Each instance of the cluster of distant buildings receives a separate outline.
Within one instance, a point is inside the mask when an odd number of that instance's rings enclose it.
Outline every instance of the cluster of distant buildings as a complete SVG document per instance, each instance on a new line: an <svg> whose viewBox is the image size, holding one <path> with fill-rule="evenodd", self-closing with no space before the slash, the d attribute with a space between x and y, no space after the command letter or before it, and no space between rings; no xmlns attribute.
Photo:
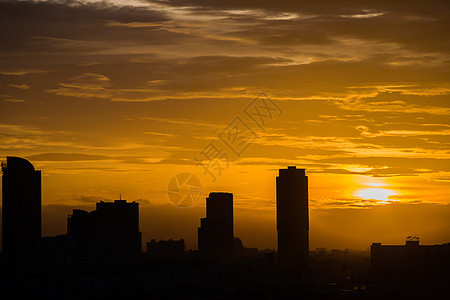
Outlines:
<svg viewBox="0 0 450 300"><path fill-rule="evenodd" d="M54 237L41 237L41 172L25 159L16 157L7 157L7 161L2 163L3 182L2 205L2 258L19 265L29 265L33 260L39 264L55 263L60 264L121 263L133 261L141 255L142 237L139 227L139 204L120 199L113 202L100 202L96 204L96 210L89 212L75 208L67 220L67 234ZM290 166L286 169L280 169L276 179L278 251L275 259L280 267L300 269L308 263L309 242L308 178L305 174L305 170ZM198 255L207 259L230 262L238 255L251 250L243 247L242 242L234 236L233 193L210 193L206 201L206 217L201 219L198 231ZM386 246L375 242L371 247L371 260L373 272L380 278L390 279L402 276L419 268L423 274L442 274L442 268L448 268L449 244L430 246L421 246L418 241L409 241L403 246ZM184 239L160 241L152 240L146 244L147 253L155 257L169 258L182 256L186 252ZM266 253L269 264L273 264L274 252Z"/></svg>
<svg viewBox="0 0 450 300"><path fill-rule="evenodd" d="M2 162L2 184L3 188L2 199L2 256L5 261L21 266L26 266L31 264L44 266L48 264L65 265L69 263L93 263L115 261L122 261L137 257L141 252L141 233L139 229L139 207L137 202L128 203L124 200L117 200L111 203L101 201L96 204L96 209L91 212L75 209L67 220L67 234L54 237L41 237L41 172L34 169L33 165L25 159L16 157L7 157L6 162Z"/></svg>
<svg viewBox="0 0 450 300"><path fill-rule="evenodd" d="M142 237L139 227L139 204L120 199L113 202L98 202L94 211L89 212L77 209L67 218L67 234L54 237L41 237L41 173L27 160L17 157L7 157L7 161L2 163L3 180L2 209L3 235L3 259L19 264L29 264L33 259L44 264L51 261L78 263L121 262L135 258L141 253ZM297 266L305 262L308 256L308 232L309 228L308 205L308 184L304 169L290 167L281 170L277 180L277 219L278 241L278 260L281 265ZM233 193L211 193L206 200L206 217L202 218L198 230L198 252L200 256L215 260L230 261L237 255L249 250L243 247L242 242L234 236ZM185 252L184 240L157 241L152 239L147 245L147 252L155 256L167 257Z"/></svg>

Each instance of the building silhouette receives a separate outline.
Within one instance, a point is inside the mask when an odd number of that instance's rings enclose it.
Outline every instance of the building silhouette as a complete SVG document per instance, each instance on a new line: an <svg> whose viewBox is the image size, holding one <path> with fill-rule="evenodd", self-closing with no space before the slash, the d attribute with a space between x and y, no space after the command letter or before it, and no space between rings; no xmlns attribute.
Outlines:
<svg viewBox="0 0 450 300"><path fill-rule="evenodd" d="M371 247L371 260L366 252L320 248L311 252L307 270L301 267L308 257L308 180L303 169L292 167L280 170L276 181L277 199L278 260L282 268L273 267L277 261L275 251L244 247L242 241L233 234L233 193L211 193L206 200L206 217L201 219L201 225L198 229L198 251L186 251L185 240L151 240L147 245L147 253L141 255L141 233L139 229L139 203L120 200L97 203L95 211L74 210L67 220L67 235L40 238L40 224L30 222L40 216L40 173L27 161L19 158L10 157L2 164L3 176L4 233L7 228L16 239L6 239L6 254L11 253L18 258L30 258L25 269L19 263L5 264L0 254L0 299L63 299L120 298L131 299L147 297L159 299L188 298L241 298L251 294L251 298L266 299L324 298L329 299L343 298L362 299L390 298L407 299L448 299L450 244L423 246L416 240L408 240L405 245L384 245L375 242Z"/></svg>
<svg viewBox="0 0 450 300"><path fill-rule="evenodd" d="M22 158L16 157L7 157L6 162L2 162L2 184L3 188L2 195L2 248L4 257L8 260L17 263L27 263L32 256L34 246L41 236L41 171L35 169L33 165L28 161Z"/></svg>
<svg viewBox="0 0 450 300"><path fill-rule="evenodd" d="M68 217L67 224L67 234L73 244L73 249L74 261L79 262L92 263L121 261L135 258L141 251L141 233L139 230L139 204L135 202L127 203L126 200L116 200L113 202L100 202L96 204L96 210L89 212L82 210L74 209L73 214Z"/></svg>
<svg viewBox="0 0 450 300"><path fill-rule="evenodd" d="M33 257L32 262L33 269L46 270L61 268L65 268L69 266L71 261L71 244L69 239L67 235L60 235L56 236L41 237L34 247Z"/></svg>
<svg viewBox="0 0 450 300"><path fill-rule="evenodd" d="M206 200L206 218L201 218L201 225L198 229L198 247L200 255L210 258L221 259L231 258L233 255L234 231L233 216L233 193L222 193L216 192L214 193L210 193Z"/></svg>
<svg viewBox="0 0 450 300"><path fill-rule="evenodd" d="M390 282L411 284L436 283L443 283L448 284L450 263L450 243L439 245L420 245L418 240L407 240L405 245L383 245L380 243L373 243L371 246L371 272L375 279L382 282Z"/></svg>
<svg viewBox="0 0 450 300"><path fill-rule="evenodd" d="M305 169L298 169L294 166L289 166L288 169L279 169L279 175L276 179L277 207L278 254L278 260L280 265L287 266L296 266L305 262L308 257L309 247L309 236L308 238L309 226L308 197L308 178L305 174Z"/></svg>
<svg viewBox="0 0 450 300"><path fill-rule="evenodd" d="M182 257L185 253L186 249L185 247L185 243L184 239L176 240L168 239L170 240L164 240L156 241L156 239L151 239L151 241L146 243L146 250L148 255L155 258L171 258Z"/></svg>

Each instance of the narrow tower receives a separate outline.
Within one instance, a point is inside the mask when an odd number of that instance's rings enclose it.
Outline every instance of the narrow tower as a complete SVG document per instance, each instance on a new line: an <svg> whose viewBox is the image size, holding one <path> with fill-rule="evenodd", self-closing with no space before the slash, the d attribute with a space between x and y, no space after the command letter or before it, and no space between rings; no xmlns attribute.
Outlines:
<svg viewBox="0 0 450 300"><path fill-rule="evenodd" d="M308 259L309 245L309 235L308 188L308 178L305 174L305 169L298 169L294 166L289 166L288 169L279 169L279 175L276 179L277 201L277 220L278 242L278 256L279 264L283 266L297 266L302 264Z"/></svg>

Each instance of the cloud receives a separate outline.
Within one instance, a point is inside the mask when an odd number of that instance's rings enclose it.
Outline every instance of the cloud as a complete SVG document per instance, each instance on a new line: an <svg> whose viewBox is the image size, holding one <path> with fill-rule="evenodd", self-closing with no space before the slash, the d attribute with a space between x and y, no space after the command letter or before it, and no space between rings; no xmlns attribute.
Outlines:
<svg viewBox="0 0 450 300"><path fill-rule="evenodd" d="M105 89L110 85L110 79L102 74L90 73L85 73L74 77L68 80L68 82L63 83L59 83L60 88L48 90L48 92L63 96L69 96L83 98L109 98L113 95L109 90Z"/></svg>
<svg viewBox="0 0 450 300"><path fill-rule="evenodd" d="M450 108L444 107L434 106L420 106L406 103L402 101L371 101L370 97L364 98L356 97L341 101L337 100L339 107L346 110L354 111L387 112L391 112L395 113L399 112L403 113L420 114L426 113L427 114L450 115ZM383 97L383 93L375 95L378 96Z"/></svg>
<svg viewBox="0 0 450 300"><path fill-rule="evenodd" d="M101 87L109 85L110 81L111 80L107 77L101 74L93 73L85 73L74 77L69 81L74 85L72 86L83 88L95 88L99 86Z"/></svg>
<svg viewBox="0 0 450 300"><path fill-rule="evenodd" d="M83 154L77 153L41 153L43 154L39 154L31 155L27 157L26 158L32 161L79 161L100 160L107 160L111 159L110 157L102 155Z"/></svg>
<svg viewBox="0 0 450 300"><path fill-rule="evenodd" d="M18 89L25 90L29 89L30 87L29 85L25 84L9 84L7 85Z"/></svg>
<svg viewBox="0 0 450 300"><path fill-rule="evenodd" d="M384 13L383 12L379 13L369 12L371 11L366 10L365 9L363 14L345 15L341 15L341 17L348 18L362 19L365 18L372 18L384 15Z"/></svg>
<svg viewBox="0 0 450 300"><path fill-rule="evenodd" d="M4 61L1 68L0 153L28 157L49 176L45 177L50 187L46 200L64 199L68 203L76 198L63 194L69 193L110 198L117 190L133 189L136 198L152 199L152 203L167 203L164 188L174 172L196 169L193 158L237 116L245 116L243 109L261 91L265 91L283 109L283 116L266 127L239 160L232 162L228 171L211 189L221 188L249 194L241 203L247 210L269 208L274 189L270 184L256 183L262 188L260 197L248 190L247 181L236 183L237 177L255 174L257 178L272 178L276 169L290 165L305 166L312 177L333 186L333 195L325 195L329 190L315 186L313 199L323 200L323 208L368 208L377 203L349 197L356 183L345 185L360 178L392 182L414 199L394 199L401 201L447 201L448 193L449 126L449 71L447 2L357 1L237 1L168 0L140 2L0 1L0 60ZM159 221L168 226L166 235L177 229L170 214L183 218L183 214L161 208ZM89 205L86 198L75 203L81 207ZM188 221L197 226L199 215ZM158 236L158 228L151 227L152 235ZM252 228L262 223L259 219ZM59 220L65 224L65 215Z"/></svg>
<svg viewBox="0 0 450 300"><path fill-rule="evenodd" d="M26 102L22 99L18 99L17 97L10 95L0 95L0 101L15 103L17 103Z"/></svg>
<svg viewBox="0 0 450 300"><path fill-rule="evenodd" d="M300 11L314 13L332 13L340 12L340 13L371 8L379 10L415 12L427 14L432 12L437 13L446 5L446 1L431 1L432 7L422 2L400 1L395 2L370 0L363 3L359 1L355 0L346 1L346 6L331 0L324 0L313 2L302 0L288 0L281 3L273 3L273 1L267 0L263 1L253 0L243 2L238 0L232 0L228 1L222 0L211 1L205 0L163 0L161 1L151 1L175 6L182 5L189 7L200 8L245 9L263 9L269 11Z"/></svg>
<svg viewBox="0 0 450 300"><path fill-rule="evenodd" d="M356 209L360 208L365 209L373 207L380 205L388 205L392 203L392 202L382 200L372 199L365 199L357 197L347 198L325 199L322 198L318 199L310 199L310 206L312 210L319 209L341 209L352 208Z"/></svg>
<svg viewBox="0 0 450 300"><path fill-rule="evenodd" d="M83 203L89 203L89 204L93 203L97 203L102 201L104 202L108 202L112 201L108 199L103 197L97 196L90 196L80 195L82 196L78 196L73 199L75 201Z"/></svg>
<svg viewBox="0 0 450 300"><path fill-rule="evenodd" d="M181 9L182 8L190 10L192 14L204 14L233 18L233 14L243 20L252 21L253 30L244 29L233 34L242 34L249 37L254 35L254 39L261 41L293 44L297 42L307 43L321 40L330 42L332 37L349 37L367 40L387 41L397 43L407 48L426 50L437 50L444 53L448 46L448 41L445 41L445 32L439 29L448 26L448 20L443 12L448 9L448 4L441 0L433 1L429 5L418 1L397 1L393 3L386 1L346 1L345 5L331 0L309 2L311 1L283 1L283 3L275 3L271 1L209 1L197 0L187 1L171 0L169 1L160 1L161 4ZM286 13L297 14L309 18L294 18L283 20L266 18L275 14ZM311 38L304 38L309 30ZM427 43L416 42L426 39ZM266 29L263 34L261 28ZM274 30L274 22L277 26Z"/></svg>
<svg viewBox="0 0 450 300"><path fill-rule="evenodd" d="M48 70L29 69L5 69L7 70L0 71L0 74L5 75L15 76L19 76L33 74L39 74L49 72ZM16 85L15 87L17 87Z"/></svg>
<svg viewBox="0 0 450 300"><path fill-rule="evenodd" d="M71 78L58 84L58 88L46 90L48 92L56 95L81 98L93 98L108 99L119 102L144 102L157 100L176 99L215 98L246 97L250 98L254 97L255 92L241 87L242 83L242 78L249 77L260 69L266 68L273 64L283 64L289 62L289 59L268 57L245 57L223 56L200 56L181 59L162 59L157 62L140 65L131 64L133 69L137 74L145 70L147 76L154 76L161 72L168 79L148 80L139 88L122 88L113 86L117 81L119 86L124 84L122 79L129 80L125 78L123 73L119 75L117 68L110 77L103 74L93 73L85 73ZM152 64L156 67L149 72L149 68ZM208 78L215 78L212 80L205 80Z"/></svg>
<svg viewBox="0 0 450 300"><path fill-rule="evenodd" d="M140 206L147 206L152 205L151 201L147 199L139 199L135 200L132 201L136 201L138 203L139 203Z"/></svg>
<svg viewBox="0 0 450 300"><path fill-rule="evenodd" d="M395 170L397 171L406 170L432 170L436 172L440 171L449 172L450 168L449 159L428 158L400 157L341 157L337 158L330 158L317 160L320 162L336 164L357 164L366 166L375 169L367 173L376 174L388 174Z"/></svg>

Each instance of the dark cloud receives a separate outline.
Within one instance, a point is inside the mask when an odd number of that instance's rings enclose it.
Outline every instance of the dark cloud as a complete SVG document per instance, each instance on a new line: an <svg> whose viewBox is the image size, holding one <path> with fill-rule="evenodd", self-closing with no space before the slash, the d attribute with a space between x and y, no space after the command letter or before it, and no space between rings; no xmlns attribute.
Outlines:
<svg viewBox="0 0 450 300"><path fill-rule="evenodd" d="M157 22L169 20L164 13L130 6L120 7L108 5L104 2L92 3L84 3L76 1L50 2L14 1L0 1L0 8L0 39L9 43L2 43L2 51L21 51L32 48L34 52L59 52L72 53L90 51L102 49L102 46L84 42L98 42L102 40L126 40L130 41L134 38L142 38L146 35L140 31L136 37L136 30L129 30L125 28L118 28L108 27L107 23L112 21L119 22ZM145 42L149 43L158 40L158 44L162 42L157 33Z"/></svg>
<svg viewBox="0 0 450 300"><path fill-rule="evenodd" d="M112 158L102 155L81 154L79 153L41 153L43 154L39 154L31 155L27 157L26 158L31 161L79 161L100 160L107 160Z"/></svg>
<svg viewBox="0 0 450 300"><path fill-rule="evenodd" d="M447 37L449 32L448 2L440 0L428 2L418 1L343 1L285 1L281 2L265 1L214 1L194 0L190 1L171 0L158 2L175 7L191 7L192 11L230 17L230 11L238 15L241 20L251 21L258 20L257 24L252 24L252 28L244 28L230 34L249 38L267 45L304 44L330 44L338 38L356 38L378 42L388 42L397 43L406 48L415 49L423 51L437 51L446 52L449 47L449 41ZM286 20L279 20L284 16L280 13L298 13L298 17Z"/></svg>
<svg viewBox="0 0 450 300"><path fill-rule="evenodd" d="M107 202L111 201L111 200L104 197L96 196L89 196L81 195L83 196L78 196L72 199L71 200L83 203L97 203L103 201L103 202Z"/></svg>
<svg viewBox="0 0 450 300"><path fill-rule="evenodd" d="M387 11L397 11L421 14L429 14L446 15L444 8L448 8L448 2L441 0L435 0L427 2L419 1L405 1L371 0L362 2L357 0L346 0L342 1L324 0L317 1L297 0L289 0L280 2L276 2L268 0L261 1L257 0L242 1L236 0L186 0L163 0L159 1L151 0L148 2L157 2L168 5L176 6L191 7L199 9L223 9L225 10L258 9L275 12L287 12L292 11L316 14L355 14L360 13L364 10Z"/></svg>

